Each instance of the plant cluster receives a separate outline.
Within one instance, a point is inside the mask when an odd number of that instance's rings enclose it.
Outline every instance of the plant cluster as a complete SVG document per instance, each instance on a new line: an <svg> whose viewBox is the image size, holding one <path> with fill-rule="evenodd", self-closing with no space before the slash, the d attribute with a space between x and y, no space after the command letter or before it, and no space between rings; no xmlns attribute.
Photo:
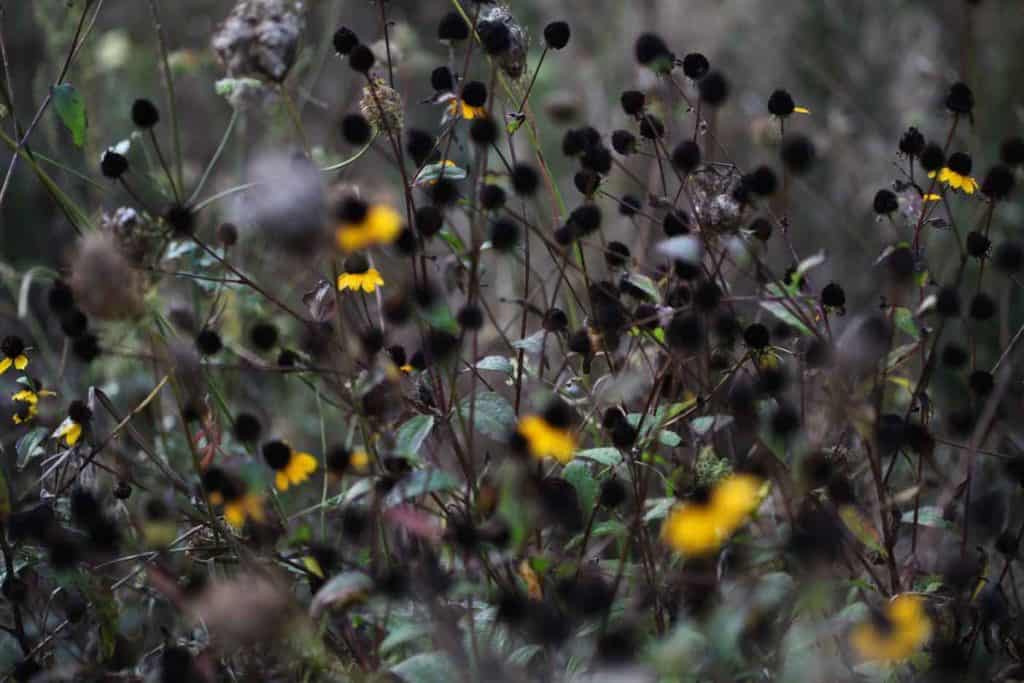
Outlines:
<svg viewBox="0 0 1024 683"><path fill-rule="evenodd" d="M1014 190L1024 165L1024 139L976 129L974 114L986 105L967 82L951 81L918 125L891 135L891 182L870 192L866 226L887 235L888 247L861 268L874 298L859 302L825 276L831 254L797 250L845 216L807 224L793 208L809 178L844 168L815 142L812 112L793 89L762 93L774 157L743 167L719 129L719 113L733 105L733 77L700 52L685 53L650 31L630 41L642 81L619 89L620 127L604 131L580 121L560 127L561 148L545 149L530 94L551 61L573 59L573 18L524 27L512 5L453 0L435 28L444 56L403 89L397 1L351 3L379 32L340 26L323 42L325 74L351 85L351 106L337 114L337 138L317 141L304 126L299 74L310 69L305 7L290 0L238 0L209 39L225 75L215 86L231 113L213 157L193 161L161 17L172 5L150 0L165 97L137 98L123 117L135 131L125 141L107 140L86 181L104 190L101 202L86 204L54 179L66 169L30 144L39 121L51 116L78 147L89 132L85 101L69 79L104 2L82 0L64 67L34 116L4 88L10 173L32 171L76 235L72 249L39 258L58 267L4 268L16 311L0 327L0 381L9 399L2 415L0 651L13 681L287 681L810 680L964 681L1023 678L1019 555L1024 455L1019 424L1022 244L1006 225L1020 215ZM236 169L226 168L240 126L281 112L286 143L245 150ZM432 128L413 123L424 107L435 116ZM551 168L571 165L566 183Z"/></svg>

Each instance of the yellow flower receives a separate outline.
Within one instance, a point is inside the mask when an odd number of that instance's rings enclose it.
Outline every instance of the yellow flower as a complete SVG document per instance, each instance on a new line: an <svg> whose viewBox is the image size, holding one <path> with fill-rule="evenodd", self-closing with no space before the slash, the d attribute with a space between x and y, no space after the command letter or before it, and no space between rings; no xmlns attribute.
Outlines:
<svg viewBox="0 0 1024 683"><path fill-rule="evenodd" d="M793 110L796 113L805 114L809 114L811 113L809 109L805 107L801 106L795 106Z"/></svg>
<svg viewBox="0 0 1024 683"><path fill-rule="evenodd" d="M300 484L308 479L310 474L317 470L318 463L315 457L308 453L296 451L287 444L280 441L273 441L264 445L263 450L264 457L268 464L275 472L275 487L280 491L286 491L290 486Z"/></svg>
<svg viewBox="0 0 1024 683"><path fill-rule="evenodd" d="M678 552L688 557L701 557L709 555L717 551L724 539L721 526L715 518L714 512L706 505L687 503L675 507L669 514L662 526L661 535L664 542Z"/></svg>
<svg viewBox="0 0 1024 683"><path fill-rule="evenodd" d="M338 245L344 252L349 253L377 245L391 244L402 231L402 220L400 214L390 207L379 204L369 206L357 199L348 199L341 210L342 217L336 235Z"/></svg>
<svg viewBox="0 0 1024 683"><path fill-rule="evenodd" d="M68 415L54 433L53 438L63 438L68 447L73 447L80 439L84 432L84 429L91 419L92 415L91 411L83 401L77 400L71 403L68 410Z"/></svg>
<svg viewBox="0 0 1024 683"><path fill-rule="evenodd" d="M27 366L29 362L28 356L24 353L25 349L25 345L23 341L20 337L11 335L4 337L0 343L0 353L3 357L0 360L0 374L4 374L12 365L18 370L24 370Z"/></svg>
<svg viewBox="0 0 1024 683"><path fill-rule="evenodd" d="M260 523L265 517L262 500L259 496L246 492L224 503L224 517L233 528L240 529L245 523L249 518Z"/></svg>
<svg viewBox="0 0 1024 683"><path fill-rule="evenodd" d="M525 440L531 454L538 459L553 458L564 465L573 458L576 446L576 439L570 428L551 425L544 417L538 415L531 415L520 420L518 427L518 432Z"/></svg>
<svg viewBox="0 0 1024 683"><path fill-rule="evenodd" d="M68 417L61 424L53 434L53 438L64 438L66 444L70 447L74 446L79 440L83 432L83 426Z"/></svg>
<svg viewBox="0 0 1024 683"><path fill-rule="evenodd" d="M720 481L711 492L707 503L686 503L676 506L669 514L662 527L662 540L678 552L689 557L700 557L714 553L755 512L763 498L762 490L763 482L757 477L746 474L733 474Z"/></svg>
<svg viewBox="0 0 1024 683"><path fill-rule="evenodd" d="M448 115L452 117L460 116L463 119L470 120L487 117L487 113L484 107L475 107L468 104L463 100L454 98L449 101L448 108Z"/></svg>
<svg viewBox="0 0 1024 683"><path fill-rule="evenodd" d="M344 266L344 272L338 276L337 284L339 291L350 290L357 292L361 290L367 293L373 293L377 287L384 285L384 281L377 269L370 267L366 257L359 253L355 253L346 258Z"/></svg>
<svg viewBox="0 0 1024 683"><path fill-rule="evenodd" d="M14 402L21 404L17 406L12 418L13 423L19 425L27 422L34 418L38 413L38 402L40 397L51 397L57 395L53 392L45 389L41 388L28 388L20 390L11 396Z"/></svg>
<svg viewBox="0 0 1024 683"><path fill-rule="evenodd" d="M965 173L958 172L947 166L941 169L938 173L938 181L955 190L960 190L969 195L974 194L978 189L978 183L973 177L969 175L969 171ZM928 174L928 178L935 178L937 173L933 171Z"/></svg>
<svg viewBox="0 0 1024 683"><path fill-rule="evenodd" d="M357 449L351 453L349 463L350 467L360 473L365 473L368 469L370 461L370 457L366 450L362 449Z"/></svg>
<svg viewBox="0 0 1024 683"><path fill-rule="evenodd" d="M734 474L721 481L713 490L710 503L711 509L715 512L720 524L730 532L742 524L758 507L762 498L760 492L763 483L756 477L748 474Z"/></svg>
<svg viewBox="0 0 1024 683"><path fill-rule="evenodd" d="M893 598L888 604L881 620L875 619L858 624L851 633L851 643L863 659L882 662L894 662L906 659L920 649L927 641L931 634L931 622L924 608L924 601L920 596L909 594L903 594Z"/></svg>

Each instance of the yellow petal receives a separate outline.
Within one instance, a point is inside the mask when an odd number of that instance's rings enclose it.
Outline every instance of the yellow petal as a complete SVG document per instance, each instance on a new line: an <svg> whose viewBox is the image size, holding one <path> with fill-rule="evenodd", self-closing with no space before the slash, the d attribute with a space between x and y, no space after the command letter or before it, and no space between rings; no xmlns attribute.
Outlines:
<svg viewBox="0 0 1024 683"><path fill-rule="evenodd" d="M374 268L369 268L364 275L363 273L362 286L363 290L368 293L372 293L379 286L384 286L384 281L378 270Z"/></svg>
<svg viewBox="0 0 1024 683"><path fill-rule="evenodd" d="M370 459L368 453L362 449L357 449L351 453L349 463L350 467L360 472L364 472L368 468Z"/></svg>
<svg viewBox="0 0 1024 683"><path fill-rule="evenodd" d="M810 110L805 107L800 106L796 106L793 111L796 113L805 114L811 114Z"/></svg>
<svg viewBox="0 0 1024 683"><path fill-rule="evenodd" d="M941 195L933 193L925 194L922 199L926 202L934 201L938 201L942 199Z"/></svg>
<svg viewBox="0 0 1024 683"><path fill-rule="evenodd" d="M65 434L65 441L69 447L74 446L81 438L83 431L82 426L76 422L72 422Z"/></svg>
<svg viewBox="0 0 1024 683"><path fill-rule="evenodd" d="M12 395L12 400L27 403L34 405L38 403L38 396L36 392L28 389L23 389Z"/></svg>
<svg viewBox="0 0 1024 683"><path fill-rule="evenodd" d="M287 491L290 485L290 482L288 477L284 471L276 472L275 479L275 485L278 490L282 492Z"/></svg>
<svg viewBox="0 0 1024 683"><path fill-rule="evenodd" d="M338 276L337 283L337 290L342 291L352 288L352 275L347 273L343 273Z"/></svg>
<svg viewBox="0 0 1024 683"><path fill-rule="evenodd" d="M533 415L521 419L519 426L519 431L526 441L532 454L539 459L552 458L563 464L572 460L576 445L575 437L571 431L552 427L541 416Z"/></svg>
<svg viewBox="0 0 1024 683"><path fill-rule="evenodd" d="M0 374L4 374L8 370L12 364L13 360L5 356L0 362Z"/></svg>
<svg viewBox="0 0 1024 683"><path fill-rule="evenodd" d="M966 194L974 194L978 188L978 184L974 178L968 176L963 178L963 189Z"/></svg>
<svg viewBox="0 0 1024 683"><path fill-rule="evenodd" d="M718 550L722 541L722 536L711 510L702 505L684 504L678 506L671 511L663 524L661 534L663 542L678 552L689 557L700 557L709 555Z"/></svg>
<svg viewBox="0 0 1024 683"><path fill-rule="evenodd" d="M28 366L29 360L27 356L23 354L21 354L14 359L14 364L15 368L19 370L23 370Z"/></svg>
<svg viewBox="0 0 1024 683"><path fill-rule="evenodd" d="M312 556L305 556L303 559L303 564L309 572L322 579L326 578L324 572L319 562Z"/></svg>
<svg viewBox="0 0 1024 683"><path fill-rule="evenodd" d="M232 527L240 528L244 525L246 518L246 512L243 500L228 503L224 508L225 518Z"/></svg>
<svg viewBox="0 0 1024 683"><path fill-rule="evenodd" d="M368 231L375 242L381 244L390 244L402 230L402 220L398 212L388 206L382 205L373 205L368 211L365 222Z"/></svg>

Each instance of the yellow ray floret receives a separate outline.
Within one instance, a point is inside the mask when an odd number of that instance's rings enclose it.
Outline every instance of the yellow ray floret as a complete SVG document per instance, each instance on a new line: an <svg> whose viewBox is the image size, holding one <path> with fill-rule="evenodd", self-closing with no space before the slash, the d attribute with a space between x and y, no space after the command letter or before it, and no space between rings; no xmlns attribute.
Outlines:
<svg viewBox="0 0 1024 683"><path fill-rule="evenodd" d="M563 464L569 462L573 457L576 447L576 440L572 430L553 427L542 417L538 415L526 416L519 422L518 431L525 440L532 455L540 459L553 458Z"/></svg>
<svg viewBox="0 0 1024 683"><path fill-rule="evenodd" d="M236 529L243 527L246 521L250 519L258 522L264 520L264 511L261 497L251 493L246 493L224 504L224 515L229 524Z"/></svg>
<svg viewBox="0 0 1024 683"><path fill-rule="evenodd" d="M974 194L978 189L978 184L976 180L969 175L963 175L954 171L948 167L943 167L938 173L938 180L954 190L960 190L969 195ZM928 174L928 178L935 178L937 173L933 171Z"/></svg>
<svg viewBox="0 0 1024 683"><path fill-rule="evenodd" d="M911 594L902 594L892 599L886 607L885 612L878 621L885 622L881 624L873 620L862 622L855 627L850 635L851 643L862 659L881 662L894 662L907 659L920 649L929 639L932 630L931 621L926 612L923 599L919 596Z"/></svg>
<svg viewBox="0 0 1024 683"><path fill-rule="evenodd" d="M339 247L346 252L351 252L377 245L391 244L401 232L402 226L401 216L392 208L384 205L374 205L369 207L363 220L357 223L349 223L339 226L336 236Z"/></svg>
<svg viewBox="0 0 1024 683"><path fill-rule="evenodd" d="M68 417L61 424L53 434L53 438L59 439L63 438L67 446L72 447L79 441L83 433L83 426Z"/></svg>
<svg viewBox="0 0 1024 683"><path fill-rule="evenodd" d="M318 464L316 458L308 453L292 451L291 457L284 468L275 473L275 486L280 491L286 491L290 486L300 484L309 478L309 475L316 471Z"/></svg>
<svg viewBox="0 0 1024 683"><path fill-rule="evenodd" d="M372 293L379 287L384 286L384 281L377 269L371 268L361 273L343 273L338 277L337 286L340 291L348 290L355 291L361 290L367 293Z"/></svg>

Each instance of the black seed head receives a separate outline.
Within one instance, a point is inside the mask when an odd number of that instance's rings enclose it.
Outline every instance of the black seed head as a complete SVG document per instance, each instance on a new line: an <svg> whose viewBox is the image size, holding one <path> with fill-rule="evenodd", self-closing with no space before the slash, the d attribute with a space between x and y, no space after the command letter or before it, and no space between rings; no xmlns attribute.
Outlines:
<svg viewBox="0 0 1024 683"><path fill-rule="evenodd" d="M898 210L899 204L897 196L891 191L887 189L881 189L876 194L873 201L873 208L875 213L881 215L888 215Z"/></svg>
<svg viewBox="0 0 1024 683"><path fill-rule="evenodd" d="M979 370L975 370L969 377L968 382L970 390L978 396L983 398L989 396L995 388L995 383L993 375L987 371Z"/></svg>
<svg viewBox="0 0 1024 683"><path fill-rule="evenodd" d="M699 81L698 88L701 99L708 105L714 107L719 107L725 102L728 97L730 90L729 84L724 75L718 71L711 71L704 78Z"/></svg>
<svg viewBox="0 0 1024 683"><path fill-rule="evenodd" d="M492 118L488 117L473 119L469 129L469 135L474 144L484 147L494 144L498 138L499 130L497 125Z"/></svg>
<svg viewBox="0 0 1024 683"><path fill-rule="evenodd" d="M795 108L795 103L790 93L784 90L775 90L770 96L768 100L768 111L773 115L779 117L786 117L792 114Z"/></svg>
<svg viewBox="0 0 1024 683"><path fill-rule="evenodd" d="M176 236L189 236L193 234L195 230L196 216L195 212L187 206L179 204L173 204L167 210L164 215L164 219L171 228Z"/></svg>
<svg viewBox="0 0 1024 683"><path fill-rule="evenodd" d="M459 194L459 188L455 181L446 177L440 177L430 189L430 197L432 202L436 205L443 207L451 206L458 200Z"/></svg>
<svg viewBox="0 0 1024 683"><path fill-rule="evenodd" d="M1005 241L997 246L993 256L993 262L996 268L1002 272L1008 274L1018 273L1024 265L1024 247L1019 243L1015 241Z"/></svg>
<svg viewBox="0 0 1024 683"><path fill-rule="evenodd" d="M585 204L578 207L571 212L567 221L577 235L588 235L598 230L601 226L602 216L600 209L594 204Z"/></svg>
<svg viewBox="0 0 1024 683"><path fill-rule="evenodd" d="M769 166L760 166L753 171L743 176L742 182L750 192L757 195L764 196L770 196L776 191L777 185L777 178L775 173Z"/></svg>
<svg viewBox="0 0 1024 683"><path fill-rule="evenodd" d="M464 102L471 107L482 107L486 104L488 95L486 85L479 81L469 81L463 84L461 95Z"/></svg>
<svg viewBox="0 0 1024 683"><path fill-rule="evenodd" d="M616 477L612 477L602 482L599 499L599 503L603 506L609 509L613 509L624 503L628 495L626 486L622 480Z"/></svg>
<svg viewBox="0 0 1024 683"><path fill-rule="evenodd" d="M641 200L637 196L627 194L623 196L619 202L619 213L624 216L631 217L635 215L641 210L642 206Z"/></svg>
<svg viewBox="0 0 1024 683"><path fill-rule="evenodd" d="M709 62L703 54L699 53L690 53L684 56L683 63L683 70L685 75L689 78L696 81L702 79L708 72L710 68Z"/></svg>
<svg viewBox="0 0 1024 683"><path fill-rule="evenodd" d="M373 130L370 124L365 117L357 113L351 113L342 118L341 127L342 136L348 144L355 146L362 146L368 143L372 136Z"/></svg>
<svg viewBox="0 0 1024 683"><path fill-rule="evenodd" d="M635 152L637 143L636 138L631 132L619 129L612 133L611 140L613 149L620 155L627 156Z"/></svg>
<svg viewBox="0 0 1024 683"><path fill-rule="evenodd" d="M941 169L945 163L945 155L942 147L932 143L925 146L920 155L920 163L923 169L927 172L935 172Z"/></svg>
<svg viewBox="0 0 1024 683"><path fill-rule="evenodd" d="M238 240L238 229L236 225L230 222L226 222L219 225L216 231L216 236L217 240L222 246L229 247L234 246Z"/></svg>
<svg viewBox="0 0 1024 683"><path fill-rule="evenodd" d="M960 296L956 288L950 287L944 287L937 292L936 305L936 310L939 315L945 317L958 317L961 311Z"/></svg>
<svg viewBox="0 0 1024 683"><path fill-rule="evenodd" d="M702 156L700 147L697 143L691 140L686 140L677 145L673 151L672 156L672 164L679 170L684 173L691 173L700 165Z"/></svg>
<svg viewBox="0 0 1024 683"><path fill-rule="evenodd" d="M467 304L460 309L456 316L456 320L459 326L464 330L476 331L482 328L484 323L484 316L482 310L474 304Z"/></svg>
<svg viewBox="0 0 1024 683"><path fill-rule="evenodd" d="M535 169L531 166L523 164L518 164L513 168L511 179L513 189L517 195L524 196L532 196L537 190L540 181L539 176Z"/></svg>
<svg viewBox="0 0 1024 683"><path fill-rule="evenodd" d="M605 261L609 268L614 269L624 268L630 259L630 250L623 242L613 241L608 243L605 249Z"/></svg>
<svg viewBox="0 0 1024 683"><path fill-rule="evenodd" d="M626 114L630 116L636 116L642 113L646 102L646 98L643 92L634 90L629 90L622 93L620 99L621 106Z"/></svg>
<svg viewBox="0 0 1024 683"><path fill-rule="evenodd" d="M555 21L548 24L544 29L543 33L546 44L553 49L557 50L561 50L568 44L571 34L571 30L569 24L564 21Z"/></svg>
<svg viewBox="0 0 1024 683"><path fill-rule="evenodd" d="M765 349L770 343L770 332L767 327L759 323L753 323L744 330L744 341L748 347L757 350Z"/></svg>
<svg viewBox="0 0 1024 683"><path fill-rule="evenodd" d="M504 207L507 198L504 190L499 186L491 184L486 184L481 188L480 195L480 202L484 209L493 211Z"/></svg>
<svg viewBox="0 0 1024 683"><path fill-rule="evenodd" d="M969 362L969 356L967 350L961 345L954 343L949 343L944 346L942 350L941 357L942 364L950 368L957 369L964 367Z"/></svg>
<svg viewBox="0 0 1024 683"><path fill-rule="evenodd" d="M501 218L491 223L490 237L493 247L500 251L506 252L511 250L519 243L519 225L512 220L507 218Z"/></svg>
<svg viewBox="0 0 1024 683"><path fill-rule="evenodd" d="M435 235L442 229L444 222L444 214L439 208L433 205L424 205L416 209L415 218L416 231L425 237L429 238ZM346 272L351 272L346 268Z"/></svg>
<svg viewBox="0 0 1024 683"><path fill-rule="evenodd" d="M1007 198L1012 191L1015 183L1015 179L1013 171L1006 165L999 164L991 168L981 184L981 191L987 196L995 200L1002 200Z"/></svg>
<svg viewBox="0 0 1024 683"><path fill-rule="evenodd" d="M795 134L787 137L782 143L781 154L782 161L791 172L798 175L805 173L809 170L815 159L816 155L814 145L806 136Z"/></svg>
<svg viewBox="0 0 1024 683"><path fill-rule="evenodd" d="M77 338L86 332L88 327L88 318L81 310L75 308L61 315L60 320L61 328L65 335L72 338Z"/></svg>
<svg viewBox="0 0 1024 683"><path fill-rule="evenodd" d="M690 217L683 209L673 209L666 214L662 222L664 234L668 237L672 237L684 235L690 233Z"/></svg>
<svg viewBox="0 0 1024 683"><path fill-rule="evenodd" d="M558 333L564 331L568 325L568 318L564 311L558 308L552 308L545 312L542 324L543 328L548 332L553 333Z"/></svg>
<svg viewBox="0 0 1024 683"><path fill-rule="evenodd" d="M975 258L981 259L988 255L991 244L990 240L983 233L976 231L970 231L966 237L966 248L969 255Z"/></svg>
<svg viewBox="0 0 1024 683"><path fill-rule="evenodd" d="M406 150L417 166L422 166L427 160L434 148L435 142L435 138L429 133L420 129L412 128L407 132L406 146Z"/></svg>
<svg viewBox="0 0 1024 683"><path fill-rule="evenodd" d="M106 150L101 158L100 166L102 174L106 177L112 179L119 179L128 169L128 161L126 157L118 153L111 150Z"/></svg>
<svg viewBox="0 0 1024 683"><path fill-rule="evenodd" d="M987 321L994 317L997 311L996 302L994 298L985 292L979 292L972 298L969 309L969 314L971 318L980 321Z"/></svg>
<svg viewBox="0 0 1024 683"><path fill-rule="evenodd" d="M207 356L215 355L224 347L219 334L213 330L208 328L201 331L197 336L195 341L196 347L202 355Z"/></svg>
<svg viewBox="0 0 1024 683"><path fill-rule="evenodd" d="M359 39L355 33L347 27L343 26L337 29L334 34L332 40L333 45L336 52L339 56L347 56L360 43Z"/></svg>
<svg viewBox="0 0 1024 683"><path fill-rule="evenodd" d="M1006 140L1001 144L1000 151L1000 160L1005 164L1012 167L1024 165L1024 138L1018 136Z"/></svg>
<svg viewBox="0 0 1024 683"><path fill-rule="evenodd" d="M285 469L290 461L292 454L292 449L286 444L280 441L274 440L263 445L262 450L263 455L266 462L271 469L278 471Z"/></svg>
<svg viewBox="0 0 1024 683"><path fill-rule="evenodd" d="M949 90L945 101L947 109L956 114L970 114L974 106L974 95L970 88L965 84L961 82L957 82L952 85Z"/></svg>
<svg viewBox="0 0 1024 683"><path fill-rule="evenodd" d="M613 163L610 150L602 144L596 144L588 147L580 158L580 162L581 166L594 172L600 174L605 175L609 173Z"/></svg>
<svg viewBox="0 0 1024 683"><path fill-rule="evenodd" d="M498 21L481 21L478 25L478 30L484 50L488 54L493 56L503 54L511 48L512 42L512 38L510 29L504 22Z"/></svg>
<svg viewBox="0 0 1024 683"><path fill-rule="evenodd" d="M671 320L665 332L666 340L671 348L687 351L695 351L703 346L704 334L704 328L699 318L695 315L684 313L678 313Z"/></svg>
<svg viewBox="0 0 1024 683"><path fill-rule="evenodd" d="M466 40L470 34L470 28L468 24L458 12L452 10L443 16L438 26L437 33L439 40L449 42Z"/></svg>
<svg viewBox="0 0 1024 683"><path fill-rule="evenodd" d="M903 154L909 157L920 157L925 147L925 138L916 127L910 127L901 137L899 143L899 151Z"/></svg>
<svg viewBox="0 0 1024 683"><path fill-rule="evenodd" d="M644 33L638 37L634 47L634 53L638 63L653 68L662 68L666 65L670 65L674 60L674 55L668 48L665 42L659 35L652 33Z"/></svg>
<svg viewBox="0 0 1024 683"><path fill-rule="evenodd" d="M86 403L80 400L74 400L69 404L68 415L73 421L81 425L89 423L92 417L92 412L89 408Z"/></svg>
<svg viewBox="0 0 1024 683"><path fill-rule="evenodd" d="M260 421L256 416L249 413L240 413L236 418L234 423L232 432L235 439L242 443L254 443L258 440L262 431L262 425Z"/></svg>
<svg viewBox="0 0 1024 683"><path fill-rule="evenodd" d="M839 283L832 282L825 286L821 293L821 301L823 305L830 308L841 309L845 307L846 301L846 297L845 292Z"/></svg>
<svg viewBox="0 0 1024 683"><path fill-rule="evenodd" d="M147 99L136 99L132 106L131 114L133 122L137 128L148 129L153 127L159 122L160 118L159 111L153 102Z"/></svg>
<svg viewBox="0 0 1024 683"><path fill-rule="evenodd" d="M355 71L359 73L366 74L372 69L375 63L375 58L371 49L365 45L359 44L352 48L349 54L349 66Z"/></svg>
<svg viewBox="0 0 1024 683"><path fill-rule="evenodd" d="M268 322L257 322L250 330L250 340L254 347L259 350L264 352L269 351L275 347L279 338L279 334L276 326Z"/></svg>

